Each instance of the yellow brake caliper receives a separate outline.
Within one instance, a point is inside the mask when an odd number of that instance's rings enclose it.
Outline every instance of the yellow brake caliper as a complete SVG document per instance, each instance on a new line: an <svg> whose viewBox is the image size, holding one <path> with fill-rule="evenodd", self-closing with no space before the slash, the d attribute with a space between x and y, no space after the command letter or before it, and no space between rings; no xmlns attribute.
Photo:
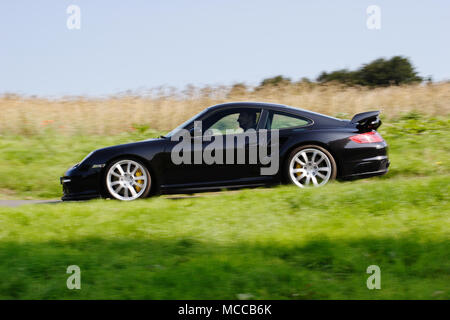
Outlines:
<svg viewBox="0 0 450 320"><path fill-rule="evenodd" d="M138 176L143 176L143 174L140 169L138 170L137 171L135 175ZM138 192L140 192L141 188L140 186L136 185L135 186L135 190ZM144 181L142 180L138 180L137 183L138 183L142 185L143 185Z"/></svg>
<svg viewBox="0 0 450 320"><path fill-rule="evenodd" d="M298 163L296 163L295 168L298 169L302 168L302 166ZM297 177L301 175L301 172L296 172L295 174Z"/></svg>

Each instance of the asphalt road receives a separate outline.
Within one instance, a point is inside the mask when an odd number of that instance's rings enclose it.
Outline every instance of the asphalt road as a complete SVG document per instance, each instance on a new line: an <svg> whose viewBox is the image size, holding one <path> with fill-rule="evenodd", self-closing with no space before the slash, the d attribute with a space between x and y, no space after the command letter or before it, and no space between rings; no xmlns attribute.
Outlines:
<svg viewBox="0 0 450 320"><path fill-rule="evenodd" d="M0 207L17 207L22 205L37 204L51 204L62 203L62 201L57 199L52 199L54 200L0 200ZM173 200L192 198L201 197L200 195L165 195L167 196L162 196L163 198Z"/></svg>
<svg viewBox="0 0 450 320"><path fill-rule="evenodd" d="M0 206L13 207L30 204L43 204L56 203L63 202L60 200L0 200Z"/></svg>

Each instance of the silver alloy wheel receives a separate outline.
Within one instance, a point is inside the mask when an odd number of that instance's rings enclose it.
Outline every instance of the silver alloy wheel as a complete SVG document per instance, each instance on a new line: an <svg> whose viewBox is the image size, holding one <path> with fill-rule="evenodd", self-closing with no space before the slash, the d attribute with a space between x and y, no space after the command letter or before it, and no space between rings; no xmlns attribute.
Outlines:
<svg viewBox="0 0 450 320"><path fill-rule="evenodd" d="M147 187L147 184L151 184L150 178L145 168L137 162L132 160L121 160L110 167L107 173L106 182L109 193L115 198L119 200L129 201L137 199L143 194Z"/></svg>
<svg viewBox="0 0 450 320"><path fill-rule="evenodd" d="M317 149L311 148L300 150L300 151L294 155L289 165L289 171L291 180L298 186L303 188L312 185L316 187L326 184L330 178L332 173L332 166L329 158L325 153Z"/></svg>

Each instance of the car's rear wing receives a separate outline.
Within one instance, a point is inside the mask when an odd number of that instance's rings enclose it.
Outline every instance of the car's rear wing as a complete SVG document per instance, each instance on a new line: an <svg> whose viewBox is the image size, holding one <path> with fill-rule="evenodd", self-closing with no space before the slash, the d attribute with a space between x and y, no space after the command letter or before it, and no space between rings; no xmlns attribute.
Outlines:
<svg viewBox="0 0 450 320"><path fill-rule="evenodd" d="M365 112L356 114L349 123L356 124L357 128L363 131L365 131L376 130L382 123L380 119L379 118L380 111L368 111L370 112Z"/></svg>

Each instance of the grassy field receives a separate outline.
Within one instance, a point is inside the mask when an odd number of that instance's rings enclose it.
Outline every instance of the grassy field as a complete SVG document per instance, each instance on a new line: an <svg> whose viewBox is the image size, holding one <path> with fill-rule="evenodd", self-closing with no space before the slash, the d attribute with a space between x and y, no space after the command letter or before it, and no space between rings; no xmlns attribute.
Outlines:
<svg viewBox="0 0 450 320"><path fill-rule="evenodd" d="M142 299L235 299L242 295L256 299L420 299L450 299L449 192L450 181L448 177L375 179L350 183L335 183L321 189L303 190L288 186L266 189L246 190L235 193L180 200L156 198L129 203L101 200L81 203L37 205L14 208L0 208L0 298L17 299L95 298ZM368 290L366 286L366 267L374 264L381 267L381 290ZM66 289L66 267L74 264L81 268L81 290Z"/></svg>
<svg viewBox="0 0 450 320"><path fill-rule="evenodd" d="M235 299L241 297L257 299L450 299L450 234L449 203L450 169L450 121L448 117L433 117L411 113L384 122L380 131L390 146L391 170L387 176L352 182L335 182L319 189L303 190L290 186L238 191L177 200L160 197L128 203L106 200L72 203L30 205L13 208L0 207L0 299L130 299ZM57 198L62 196L58 178L64 170L95 148L148 138L159 134L144 128L116 135L62 135L51 128L30 136L8 134L0 139L0 198ZM66 267L77 264L81 269L81 290L67 290L66 285ZM366 286L366 268L373 264L381 267L381 290L368 290Z"/></svg>

